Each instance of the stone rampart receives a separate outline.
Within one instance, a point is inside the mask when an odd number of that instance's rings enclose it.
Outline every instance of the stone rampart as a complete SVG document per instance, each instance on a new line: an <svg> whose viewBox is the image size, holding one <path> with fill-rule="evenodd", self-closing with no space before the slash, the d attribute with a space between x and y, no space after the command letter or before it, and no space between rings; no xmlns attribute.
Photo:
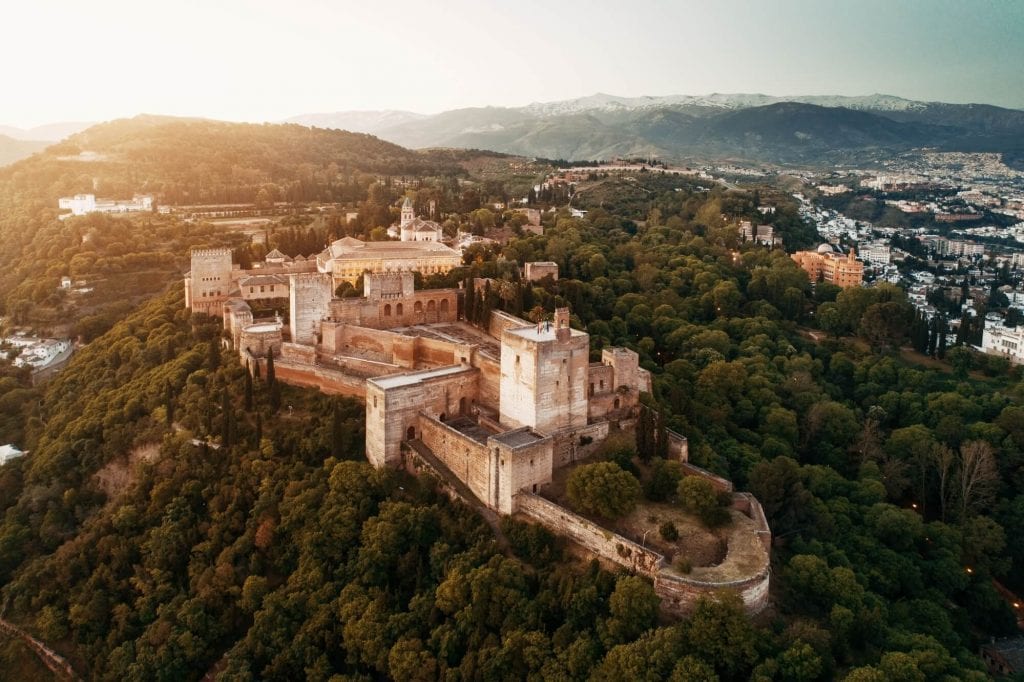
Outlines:
<svg viewBox="0 0 1024 682"><path fill-rule="evenodd" d="M528 518L537 522L557 534L568 538L589 552L637 573L650 577L656 574L659 568L664 562L664 557L660 554L598 525L579 515L555 503L528 492L520 492L515 499L516 510Z"/></svg>
<svg viewBox="0 0 1024 682"><path fill-rule="evenodd" d="M363 378L353 376L342 371L319 365L313 365L275 358L275 378L291 385L315 388L328 395L343 395L364 398L366 393L365 382ZM265 360L259 359L262 377L266 375L266 367Z"/></svg>
<svg viewBox="0 0 1024 682"><path fill-rule="evenodd" d="M702 468L696 466L687 462L682 462L681 467L684 476L697 476L710 482L715 489L721 492L733 492L733 483L726 479Z"/></svg>
<svg viewBox="0 0 1024 682"><path fill-rule="evenodd" d="M515 498L515 508L521 515L544 526L555 534L565 537L595 556L652 579L655 591L661 599L664 610L677 615L690 614L699 598L723 590L731 590L738 593L750 613L760 612L767 605L770 581L769 553L771 541L770 534L758 501L750 493L739 494L733 506L750 515L754 521L756 542L764 548L764 560L745 576L729 580L713 580L681 575L672 569L661 554L646 548L555 503L523 490ZM737 553L745 550L737 545ZM728 554L723 564L731 559Z"/></svg>
<svg viewBox="0 0 1024 682"><path fill-rule="evenodd" d="M478 499L486 502L493 497L490 493L491 485L487 446L479 442L422 412L419 421L419 439L454 475L464 482Z"/></svg>
<svg viewBox="0 0 1024 682"><path fill-rule="evenodd" d="M488 327L489 334L496 339L501 339L504 331L508 329L514 329L534 326L531 322L522 319L504 312L495 310L491 314Z"/></svg>

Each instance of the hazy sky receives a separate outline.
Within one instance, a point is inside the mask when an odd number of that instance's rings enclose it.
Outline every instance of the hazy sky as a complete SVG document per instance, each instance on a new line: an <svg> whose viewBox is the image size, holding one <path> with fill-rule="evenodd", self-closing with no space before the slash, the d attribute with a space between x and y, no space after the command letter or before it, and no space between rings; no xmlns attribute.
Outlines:
<svg viewBox="0 0 1024 682"><path fill-rule="evenodd" d="M111 119L145 112L255 121L274 120L296 114L356 109L403 109L429 113L465 106L518 105L605 92L622 96L746 92L772 94L893 94L915 99L992 103L1024 109L1024 0L697 0L519 0L504 2L481 0L176 0L13 0L0 9L1 123L25 127L54 121Z"/></svg>

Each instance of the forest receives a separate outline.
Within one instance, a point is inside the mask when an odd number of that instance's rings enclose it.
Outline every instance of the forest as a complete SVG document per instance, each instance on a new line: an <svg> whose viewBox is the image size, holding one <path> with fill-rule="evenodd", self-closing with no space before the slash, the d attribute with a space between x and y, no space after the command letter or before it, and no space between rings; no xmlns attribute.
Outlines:
<svg viewBox="0 0 1024 682"><path fill-rule="evenodd" d="M5 617L54 646L88 679L216 679L409 680L987 680L977 649L983 641L1016 632L1015 614L998 589L1024 590L1024 521L1024 399L1019 371L992 372L966 348L951 346L944 361L907 351L914 320L902 290L888 286L843 291L811 282L783 251L739 243L734 221L755 217L757 203L744 193L653 185L641 220L631 194L619 208L614 195L581 218L549 212L544 235L514 235L504 247L469 249L464 267L424 284L443 287L476 276L506 279L508 284L467 292L468 318L479 321L496 308L539 319L568 304L576 327L589 331L594 355L607 345L630 346L655 377L647 407L690 440L691 460L758 495L774 532L771 609L752 620L728 592L702 602L691 617L677 622L659 615L650 583L574 559L562 541L539 528L506 519L503 547L479 515L437 493L429 481L372 469L363 459L363 409L359 403L282 385L271 375L253 378L221 347L218 321L188 313L178 284L125 312L87 344L57 379L19 399L10 423L31 455L0 467L0 605ZM42 204L21 203L17 182L8 175L0 200L17 209L0 227L12 232ZM525 284L514 266L537 259L559 263L560 279ZM73 244L48 251L38 247L34 273L65 265ZM166 225L167 238L221 240L208 226ZM96 239L123 226L113 219L95 224ZM780 231L803 231L780 210ZM448 217L468 223L477 207ZM375 189L382 205L398 190Z"/></svg>

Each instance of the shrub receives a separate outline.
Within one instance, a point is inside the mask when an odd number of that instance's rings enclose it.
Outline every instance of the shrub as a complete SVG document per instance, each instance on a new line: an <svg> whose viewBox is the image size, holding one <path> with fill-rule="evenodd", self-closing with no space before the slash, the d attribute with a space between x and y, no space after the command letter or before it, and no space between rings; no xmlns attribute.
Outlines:
<svg viewBox="0 0 1024 682"><path fill-rule="evenodd" d="M677 528L671 521L667 521L659 526L659 532L662 538L667 541L674 541L679 538L679 534Z"/></svg>

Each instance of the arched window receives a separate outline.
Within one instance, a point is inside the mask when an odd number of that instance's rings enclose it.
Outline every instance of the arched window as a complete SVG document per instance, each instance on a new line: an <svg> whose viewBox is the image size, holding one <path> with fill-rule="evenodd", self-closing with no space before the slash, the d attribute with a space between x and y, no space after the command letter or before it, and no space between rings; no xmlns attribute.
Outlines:
<svg viewBox="0 0 1024 682"><path fill-rule="evenodd" d="M416 313L420 313L423 311L423 307L421 302L417 300L414 304L414 312Z"/></svg>
<svg viewBox="0 0 1024 682"><path fill-rule="evenodd" d="M443 315L448 313L449 309L449 303L447 299L442 299L440 303L440 313Z"/></svg>
<svg viewBox="0 0 1024 682"><path fill-rule="evenodd" d="M386 317L390 317L391 315L391 305L389 304L385 304L384 309L384 316Z"/></svg>
<svg viewBox="0 0 1024 682"><path fill-rule="evenodd" d="M427 312L435 312L436 308L436 304L434 300L430 300L427 304Z"/></svg>
<svg viewBox="0 0 1024 682"><path fill-rule="evenodd" d="M415 427L411 426L407 428L406 439L410 441L415 439Z"/></svg>
<svg viewBox="0 0 1024 682"><path fill-rule="evenodd" d="M403 304L399 302L396 306L396 315L400 317L401 316L403 315Z"/></svg>

